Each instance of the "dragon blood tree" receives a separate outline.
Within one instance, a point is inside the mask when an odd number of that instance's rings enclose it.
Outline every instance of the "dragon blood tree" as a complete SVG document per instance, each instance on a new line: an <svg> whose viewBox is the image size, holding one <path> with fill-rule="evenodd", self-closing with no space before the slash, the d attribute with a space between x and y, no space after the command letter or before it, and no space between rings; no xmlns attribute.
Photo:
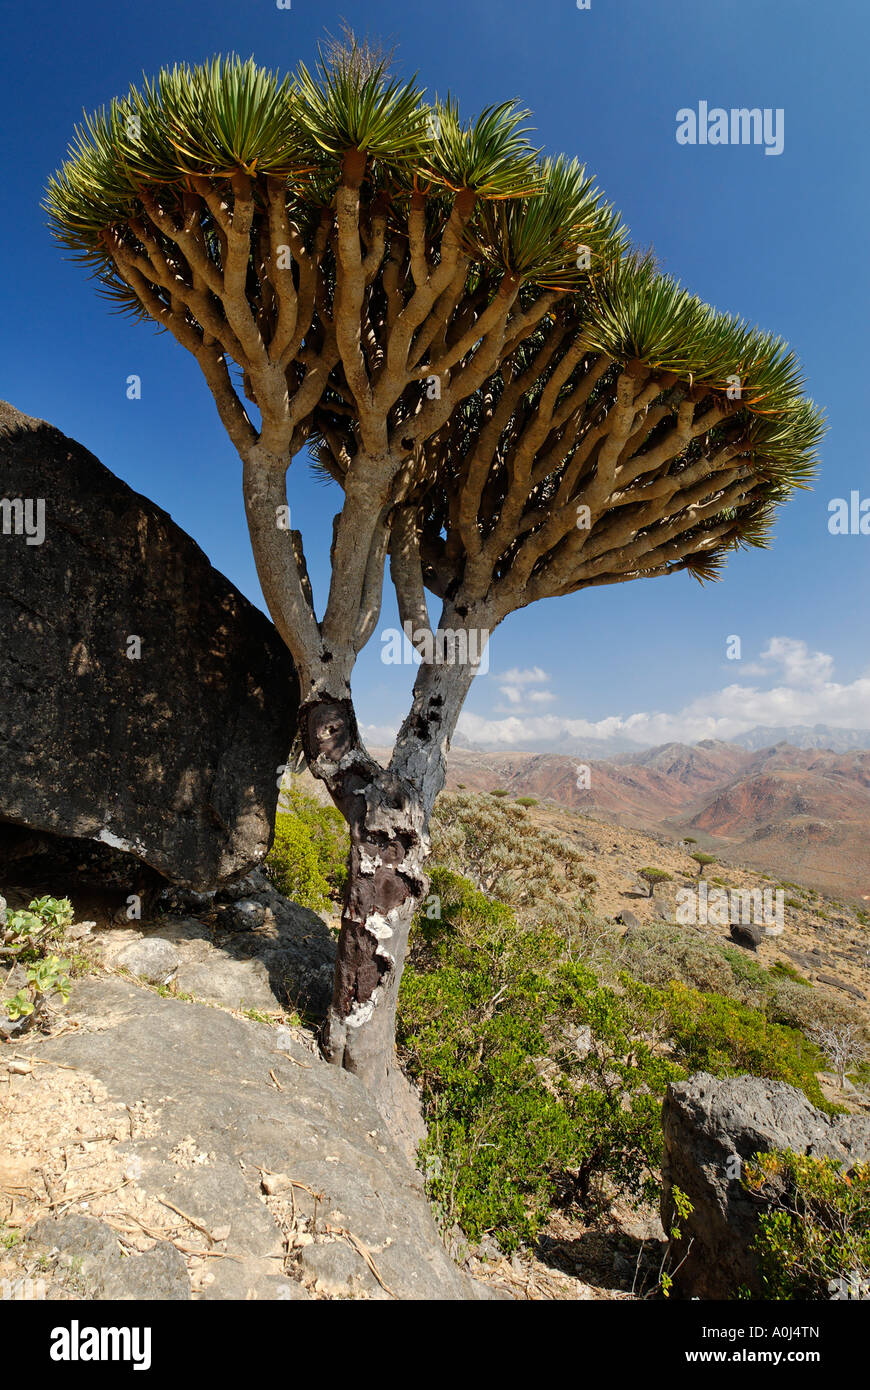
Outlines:
<svg viewBox="0 0 870 1390"><path fill-rule="evenodd" d="M622 225L575 161L544 158L527 142L526 113L507 103L464 125L453 100L427 105L417 85L391 77L388 62L351 43L284 80L235 58L196 68L176 67L87 119L49 188L47 204L56 238L88 265L114 303L170 332L197 360L243 466L244 502L259 578L273 619L295 662L302 688L301 737L308 764L350 824L351 854L333 998L324 1036L325 1056L360 1075L389 1109L394 1084L394 1012L411 917L425 889L429 817L445 776L445 756L476 667L468 655L508 614L539 599L686 569L701 581L715 577L728 549L766 544L774 507L810 478L823 424L783 343L707 307L630 250ZM410 708L386 768L373 759L360 738L350 690L355 658L377 629L387 562L403 624L422 654ZM287 469L305 448L344 493L333 527L330 588L323 613L315 611L300 533L287 527ZM428 595L441 605L433 628Z"/></svg>

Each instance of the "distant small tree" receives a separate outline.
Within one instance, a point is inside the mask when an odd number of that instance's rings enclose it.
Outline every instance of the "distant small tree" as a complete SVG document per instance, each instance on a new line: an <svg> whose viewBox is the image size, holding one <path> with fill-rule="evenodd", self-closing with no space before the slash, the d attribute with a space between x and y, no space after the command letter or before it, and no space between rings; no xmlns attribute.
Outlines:
<svg viewBox="0 0 870 1390"><path fill-rule="evenodd" d="M393 1084L396 997L413 913L426 890L428 826L456 723L491 632L513 612L541 599L685 570L701 581L717 577L727 551L766 544L776 505L809 479L823 424L782 341L708 307L631 250L619 219L575 160L543 158L528 140L527 113L503 103L464 123L453 99L427 104L417 83L392 77L385 58L350 40L329 46L313 74L302 64L291 81L234 58L172 68L89 118L47 193L55 235L91 270L115 307L166 330L195 357L242 463L242 491L264 601L294 659L301 688L300 731L307 761L349 823L352 853L324 1055L356 1073L387 1102ZM387 561L403 626L420 659L412 704L386 768L371 757L360 736L350 685L357 656L377 630ZM333 522L330 589L321 613L315 607L301 535L289 522L287 469L305 448L344 497ZM438 623L430 622L427 592L442 605Z"/></svg>
<svg viewBox="0 0 870 1390"><path fill-rule="evenodd" d="M703 852L696 852L690 856L699 865L698 875L700 879L705 868L717 862L716 856L711 855Z"/></svg>
<svg viewBox="0 0 870 1390"><path fill-rule="evenodd" d="M639 877L643 879L648 885L649 892L648 897L653 896L656 885L668 881L672 881L672 875L665 871L655 867L648 866L643 868L639 871Z"/></svg>

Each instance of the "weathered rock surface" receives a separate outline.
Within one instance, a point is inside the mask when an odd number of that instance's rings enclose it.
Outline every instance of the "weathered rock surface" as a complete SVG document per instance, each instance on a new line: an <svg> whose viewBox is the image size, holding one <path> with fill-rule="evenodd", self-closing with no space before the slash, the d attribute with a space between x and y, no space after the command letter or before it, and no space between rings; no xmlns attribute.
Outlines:
<svg viewBox="0 0 870 1390"><path fill-rule="evenodd" d="M225 894L221 889L206 920L172 915L95 933L93 940L103 962L114 967L123 966L136 976L159 984L171 974L177 991L232 1008L251 1008L265 1011L298 1008L322 1018L330 998L337 942L318 914L281 896L259 870L245 880L245 898L225 906L220 900ZM178 894L180 907L186 895Z"/></svg>
<svg viewBox="0 0 870 1390"><path fill-rule="evenodd" d="M87 979L76 983L68 1017L81 1028L40 1042L39 1056L73 1067L77 1083L105 1087L109 1102L141 1118L132 1137L123 1136L117 1147L137 1174L135 1189L168 1202L209 1232L223 1258L211 1261L214 1277L203 1296L211 1298L306 1298L306 1288L315 1296L417 1299L475 1298L474 1283L454 1265L439 1239L418 1176L400 1154L359 1079L325 1063L282 1030L235 1018L218 1009L171 999L118 979ZM57 1222L40 1238L58 1245ZM311 1234L295 1238L302 1215ZM267 1175L282 1175L269 1183L276 1197L264 1191ZM184 1167L177 1159L181 1151L194 1155ZM184 1292L141 1296L184 1297ZM69 1242L82 1245L81 1231Z"/></svg>
<svg viewBox="0 0 870 1390"><path fill-rule="evenodd" d="M758 1153L779 1149L839 1159L845 1170L870 1158L870 1115L827 1115L813 1107L802 1092L781 1082L748 1076L718 1079L701 1072L686 1081L669 1086L663 1107L664 1153L662 1175L662 1222L667 1231L673 1224L672 1190L675 1184L689 1197L695 1209L688 1219L679 1221L684 1237L674 1248L674 1262L684 1261L674 1273L675 1292L682 1296L709 1299L734 1298L740 1285L747 1285L757 1297L760 1292L758 1272L751 1246L765 1202L744 1189L739 1176L739 1165Z"/></svg>
<svg viewBox="0 0 870 1390"><path fill-rule="evenodd" d="M189 1300L192 1295L185 1260L174 1246L164 1241L157 1242L150 1250L131 1257L122 1256L116 1235L105 1223L87 1216L67 1214L58 1219L44 1218L28 1232L27 1243L44 1256L56 1259L60 1266L71 1269L82 1296L98 1300Z"/></svg>
<svg viewBox="0 0 870 1390"><path fill-rule="evenodd" d="M820 973L818 973L817 978L820 983L826 984L838 989L848 994L857 999L862 1000L866 999L866 994L855 986L847 982L836 976Z"/></svg>
<svg viewBox="0 0 870 1390"><path fill-rule="evenodd" d="M132 974L153 983L164 983L177 969L180 959L178 951L171 942L155 935L138 941L134 941L120 950L115 957L115 964L126 969Z"/></svg>
<svg viewBox="0 0 870 1390"><path fill-rule="evenodd" d="M257 864L267 850L277 799L277 767L285 761L294 732L297 690L290 657L268 620L212 567L203 553L166 513L125 485L84 448L52 427L0 402L0 499L31 501L32 534L17 533L12 509L0 519L0 812L16 854L22 853L21 828L119 848L175 883L206 889ZM38 540L39 502L44 503L44 538Z"/></svg>

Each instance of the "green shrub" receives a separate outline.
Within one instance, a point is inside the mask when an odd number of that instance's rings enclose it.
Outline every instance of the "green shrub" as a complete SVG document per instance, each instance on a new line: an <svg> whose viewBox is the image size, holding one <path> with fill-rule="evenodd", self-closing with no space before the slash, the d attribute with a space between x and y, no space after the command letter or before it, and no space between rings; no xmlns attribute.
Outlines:
<svg viewBox="0 0 870 1390"><path fill-rule="evenodd" d="M778 959L770 968L771 975L787 979L793 982L809 988L813 987L810 981L801 975L792 963Z"/></svg>
<svg viewBox="0 0 870 1390"><path fill-rule="evenodd" d="M754 1243L760 1267L763 1297L774 1300L820 1300L868 1297L870 1290L870 1164L860 1165L845 1174L836 1160L795 1154L787 1150L758 1155L744 1167L743 1184L748 1191L768 1200L771 1208L759 1217L759 1231Z"/></svg>
<svg viewBox="0 0 870 1390"><path fill-rule="evenodd" d="M42 1018L52 996L57 993L63 1000L69 997L69 960L56 955L48 949L62 938L65 927L71 923L74 917L71 900L44 897L30 901L27 909L5 911L5 922L0 923L0 961L4 967L17 966L24 970L25 982L13 995L2 1002L9 1021L27 1020L28 1028Z"/></svg>
<svg viewBox="0 0 870 1390"><path fill-rule="evenodd" d="M748 1074L779 1080L803 1090L812 1104L829 1113L833 1108L822 1094L815 1072L825 1066L818 1048L798 1030L772 1022L766 1014L753 1007L715 993L704 994L681 983L673 982L664 989L656 990L626 978L624 983L629 992L652 1016L659 1015L672 1042L675 1058L690 1072L705 1071L717 1076Z"/></svg>
<svg viewBox="0 0 870 1390"><path fill-rule="evenodd" d="M288 812L297 816L305 825L314 843L323 874L336 894L340 896L344 889L347 878L347 861L349 849L349 833L347 825L341 813L333 805L322 805L313 797L294 787L287 796Z"/></svg>
<svg viewBox="0 0 870 1390"><path fill-rule="evenodd" d="M623 945L622 960L627 971L634 978L649 985L664 987L675 979L703 991L714 991L729 995L734 989L734 975L730 964L719 944L705 932L663 923L650 923L633 929Z"/></svg>
<svg viewBox="0 0 870 1390"><path fill-rule="evenodd" d="M768 970L758 961L736 946L722 945L720 949L731 970L734 987L723 992L733 994L743 1002L763 1009L775 987Z"/></svg>
<svg viewBox="0 0 870 1390"><path fill-rule="evenodd" d="M266 871L278 890L286 896L316 911L328 909L334 900L340 898L346 882L349 838L345 822L336 808L320 805L315 799L295 787L286 796L287 809L278 812L273 843L266 861Z"/></svg>
<svg viewBox="0 0 870 1390"><path fill-rule="evenodd" d="M601 987L591 969L565 959L562 936L546 927L521 931L512 910L488 897L461 875L436 867L431 886L441 903L441 918L418 917L400 992L398 1038L407 1070L421 1086L430 1135L422 1151L430 1192L446 1222L458 1221L472 1239L493 1232L505 1250L534 1237L556 1202L594 1199L604 1182L631 1197L653 1196L661 1148L660 1105L666 1083L684 1073L656 1055L636 1033L633 1018L614 991ZM587 1045L577 1046L579 1031L588 1029Z"/></svg>
<svg viewBox="0 0 870 1390"><path fill-rule="evenodd" d="M763 1014L773 1023L809 1033L818 1020L818 1007L811 985L790 969L773 967L769 971L757 960L735 946L724 944L706 932L655 922L634 928L620 946L620 964L638 982L662 988L675 980L702 992L720 994L750 1006ZM830 1023L843 1024L859 1021L860 1016L854 1005L831 998L825 1001L826 1018Z"/></svg>
<svg viewBox="0 0 870 1390"><path fill-rule="evenodd" d="M502 788L499 788L492 790L491 795L500 798L507 797L509 794L507 790Z"/></svg>
<svg viewBox="0 0 870 1390"><path fill-rule="evenodd" d="M436 803L431 822L432 860L468 876L476 887L521 911L528 908L533 920L539 920L542 912L568 907L575 915L582 908L585 891L593 886L595 877L586 871L584 855L567 838L535 825L524 807L501 798L464 793L440 795Z"/></svg>
<svg viewBox="0 0 870 1390"><path fill-rule="evenodd" d="M530 796L520 796L515 798L515 803L520 806L527 808L533 807L538 805L538 801L537 798Z"/></svg>
<svg viewBox="0 0 870 1390"><path fill-rule="evenodd" d="M287 897L315 911L325 910L330 904L330 886L323 874L316 850L306 826L297 816L279 813L276 823L273 844L266 862L266 871L278 890Z"/></svg>

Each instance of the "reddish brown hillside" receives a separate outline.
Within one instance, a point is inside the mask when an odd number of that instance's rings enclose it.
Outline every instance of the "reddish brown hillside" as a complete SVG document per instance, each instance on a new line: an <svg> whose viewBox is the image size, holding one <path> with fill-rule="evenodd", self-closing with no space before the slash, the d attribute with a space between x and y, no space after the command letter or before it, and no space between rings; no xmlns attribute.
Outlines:
<svg viewBox="0 0 870 1390"><path fill-rule="evenodd" d="M583 786L583 758L551 754L495 754L455 750L451 755L447 786L482 791L502 788L512 796L529 795L623 825L695 836L705 849L742 860L786 878L811 884L844 897L870 900L870 751L836 753L781 744L754 753L724 742L706 741L692 747L673 742L644 752L588 762L590 786Z"/></svg>

